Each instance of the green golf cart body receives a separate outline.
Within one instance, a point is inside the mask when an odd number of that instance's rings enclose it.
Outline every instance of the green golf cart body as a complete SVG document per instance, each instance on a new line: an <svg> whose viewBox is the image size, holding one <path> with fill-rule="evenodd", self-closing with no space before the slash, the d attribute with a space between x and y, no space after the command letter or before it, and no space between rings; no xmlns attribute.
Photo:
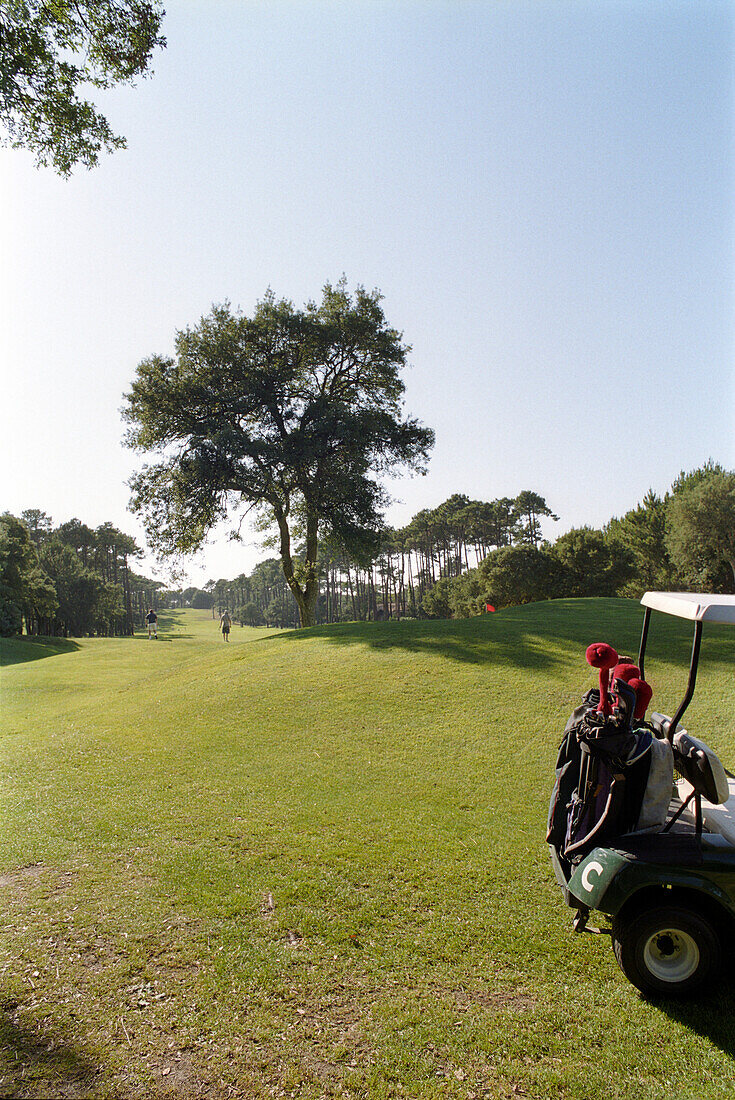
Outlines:
<svg viewBox="0 0 735 1100"><path fill-rule="evenodd" d="M694 693L704 622L735 624L735 596L648 592L641 601L645 610L638 664L643 677L646 645L652 610L693 621L694 633L687 691L673 718L655 712L648 719L656 737L671 744L675 781L666 821L657 832L627 833L591 850L577 862L570 863L557 847L550 846L552 864L566 903L575 910L574 930L600 932L588 924L592 909L610 917L614 953L626 977L646 995L669 996L690 993L719 976L721 962L735 940L735 781L709 746L688 734L679 723Z"/></svg>

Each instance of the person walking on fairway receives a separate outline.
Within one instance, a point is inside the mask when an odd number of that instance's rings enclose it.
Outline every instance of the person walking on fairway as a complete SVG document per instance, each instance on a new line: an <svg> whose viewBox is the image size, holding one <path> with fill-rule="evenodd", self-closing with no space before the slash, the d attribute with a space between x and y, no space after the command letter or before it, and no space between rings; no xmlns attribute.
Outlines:
<svg viewBox="0 0 735 1100"><path fill-rule="evenodd" d="M149 641L152 636L157 640L157 616L153 608L150 608L146 616L146 621L148 629L148 637Z"/></svg>
<svg viewBox="0 0 735 1100"><path fill-rule="evenodd" d="M221 617L221 629L224 642L229 642L229 637L231 626L231 619L228 611L226 609Z"/></svg>

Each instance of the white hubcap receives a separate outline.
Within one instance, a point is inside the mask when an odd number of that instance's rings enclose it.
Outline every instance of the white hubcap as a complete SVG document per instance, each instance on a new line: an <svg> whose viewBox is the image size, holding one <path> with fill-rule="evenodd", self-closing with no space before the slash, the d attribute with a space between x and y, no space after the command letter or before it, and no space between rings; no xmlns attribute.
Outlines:
<svg viewBox="0 0 735 1100"><path fill-rule="evenodd" d="M698 945L692 936L680 929L672 928L659 930L649 938L644 947L643 957L646 968L657 980L673 983L679 983L688 979L696 970L699 964L700 956Z"/></svg>

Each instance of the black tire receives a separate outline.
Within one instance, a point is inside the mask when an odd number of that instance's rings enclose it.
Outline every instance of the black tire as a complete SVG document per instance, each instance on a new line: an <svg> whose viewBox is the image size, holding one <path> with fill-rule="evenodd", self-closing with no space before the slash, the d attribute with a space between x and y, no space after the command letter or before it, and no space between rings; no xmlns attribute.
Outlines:
<svg viewBox="0 0 735 1100"><path fill-rule="evenodd" d="M720 943L714 928L708 919L695 910L680 906L663 906L639 913L630 920L614 920L612 938L613 948L617 961L628 980L642 992L649 995L678 996L689 993L703 986L717 972L721 953Z"/></svg>

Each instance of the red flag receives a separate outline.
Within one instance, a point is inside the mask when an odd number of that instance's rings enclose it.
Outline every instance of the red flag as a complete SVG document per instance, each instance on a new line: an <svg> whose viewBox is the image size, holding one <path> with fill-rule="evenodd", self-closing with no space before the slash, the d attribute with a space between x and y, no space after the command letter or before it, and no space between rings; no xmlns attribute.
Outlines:
<svg viewBox="0 0 735 1100"><path fill-rule="evenodd" d="M486 606L486 610L489 612L495 612L495 607L489 603L487 603Z"/></svg>

